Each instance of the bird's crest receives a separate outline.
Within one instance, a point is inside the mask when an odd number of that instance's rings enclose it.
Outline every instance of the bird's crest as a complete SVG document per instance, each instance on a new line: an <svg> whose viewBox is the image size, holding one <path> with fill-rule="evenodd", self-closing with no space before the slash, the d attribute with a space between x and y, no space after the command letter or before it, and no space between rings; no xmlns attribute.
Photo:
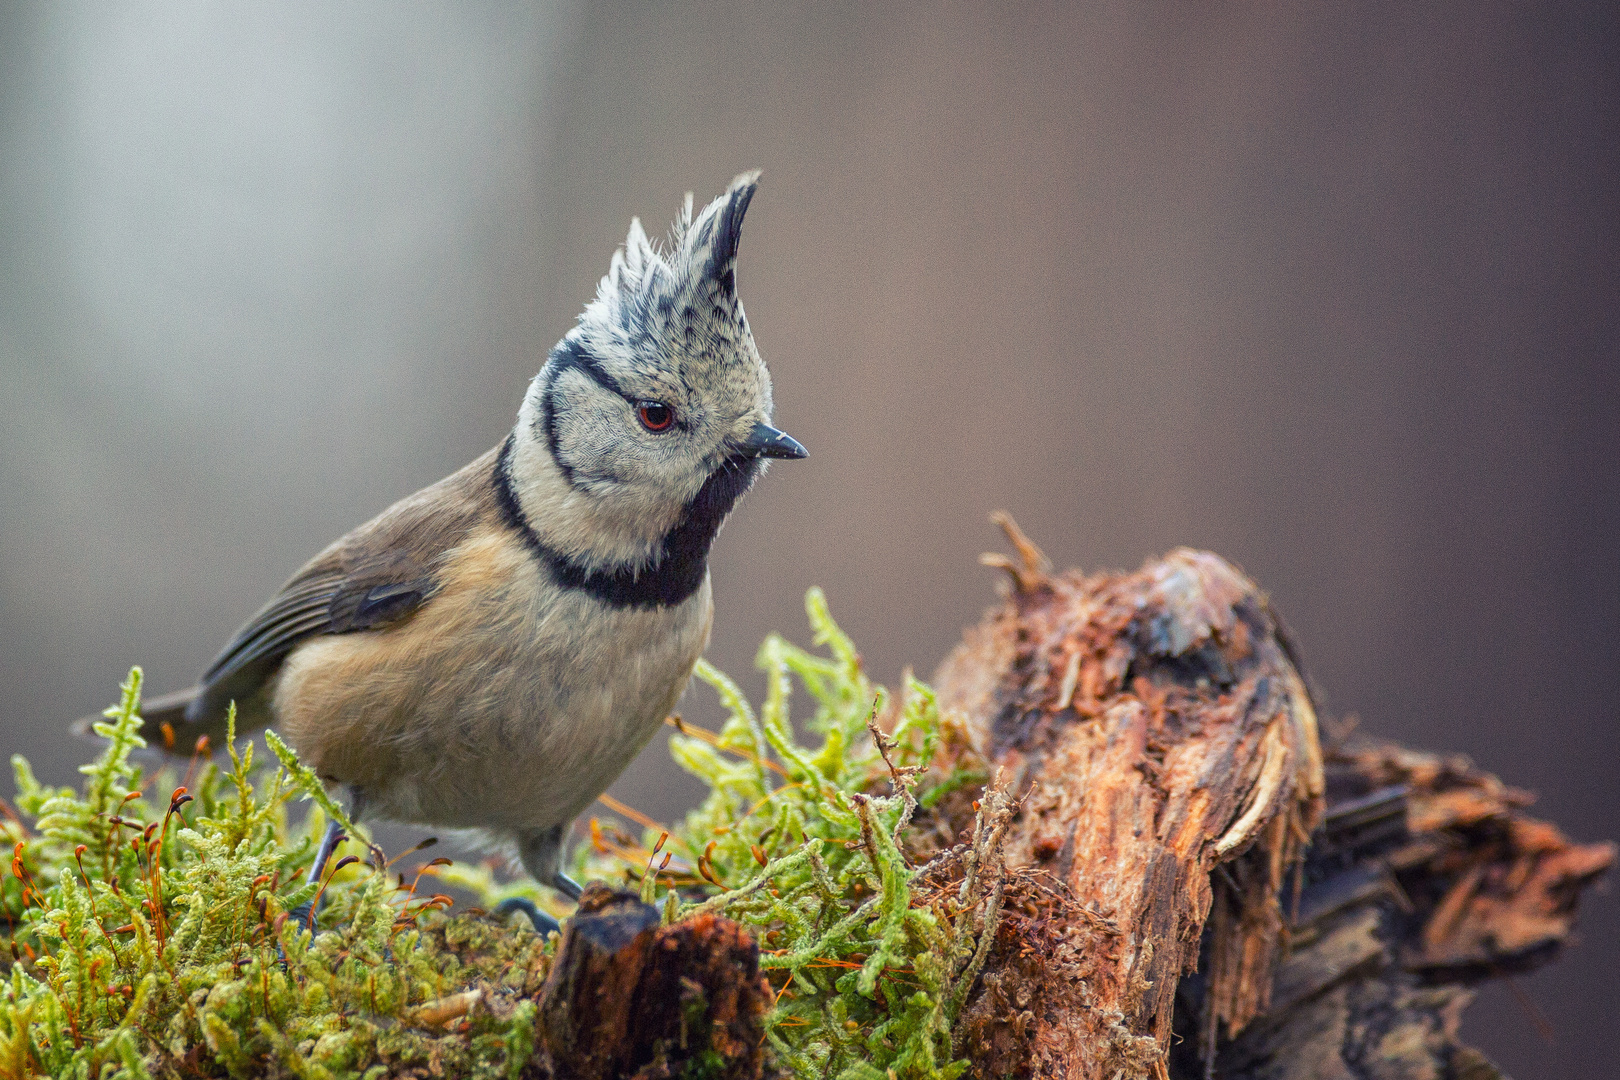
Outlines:
<svg viewBox="0 0 1620 1080"><path fill-rule="evenodd" d="M737 309L735 271L742 222L757 186L758 170L738 175L721 195L693 216L693 196L689 192L670 230L667 252L649 238L638 217L632 220L624 245L614 253L608 273L601 279L596 298L580 317L582 328L594 323L628 331L633 322L648 323L653 312L666 313L678 308L706 309L705 316L733 317Z"/></svg>

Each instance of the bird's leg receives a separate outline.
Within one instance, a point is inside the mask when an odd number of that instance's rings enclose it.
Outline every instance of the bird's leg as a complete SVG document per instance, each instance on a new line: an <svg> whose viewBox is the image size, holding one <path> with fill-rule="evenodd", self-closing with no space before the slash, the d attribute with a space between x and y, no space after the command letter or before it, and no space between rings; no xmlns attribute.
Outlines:
<svg viewBox="0 0 1620 1080"><path fill-rule="evenodd" d="M563 823L548 828L519 834L518 839L520 857L525 868L538 883L552 888L576 902L582 893L581 886L560 870L562 842L569 823ZM500 915L520 910L528 917L536 932L543 935L560 930L560 925L555 918L540 910L527 898L512 898L501 903L496 910Z"/></svg>
<svg viewBox="0 0 1620 1080"><path fill-rule="evenodd" d="M335 820L329 821L317 849L308 880L317 883L324 874L326 866L338 844L347 838L339 822ZM303 923L313 936L316 929L316 919L315 900L322 896L318 891L316 896L295 908L290 914L294 921ZM350 821L358 821L364 809L364 796L357 787L349 787L348 792Z"/></svg>

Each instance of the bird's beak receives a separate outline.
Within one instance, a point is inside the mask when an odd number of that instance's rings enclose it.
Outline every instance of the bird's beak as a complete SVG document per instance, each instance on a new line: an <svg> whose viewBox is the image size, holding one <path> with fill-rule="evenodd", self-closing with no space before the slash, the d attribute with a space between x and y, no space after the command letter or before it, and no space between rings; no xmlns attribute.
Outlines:
<svg viewBox="0 0 1620 1080"><path fill-rule="evenodd" d="M800 443L784 432L764 423L757 423L748 436L738 447L741 451L751 457L766 457L784 459L802 459L808 457L808 452Z"/></svg>

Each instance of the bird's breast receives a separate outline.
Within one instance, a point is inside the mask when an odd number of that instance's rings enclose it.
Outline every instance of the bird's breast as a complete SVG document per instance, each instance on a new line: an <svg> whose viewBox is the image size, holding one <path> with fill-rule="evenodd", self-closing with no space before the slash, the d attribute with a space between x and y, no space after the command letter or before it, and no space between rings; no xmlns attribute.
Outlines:
<svg viewBox="0 0 1620 1080"><path fill-rule="evenodd" d="M537 828L572 819L605 789L652 736L672 709L708 639L713 605L708 582L682 604L656 608L612 608L580 590L558 588L511 532L495 527L475 534L443 560L437 592L411 619L387 630L316 638L289 656L274 690L274 710L286 736L323 778L361 788L379 816L446 827Z"/></svg>

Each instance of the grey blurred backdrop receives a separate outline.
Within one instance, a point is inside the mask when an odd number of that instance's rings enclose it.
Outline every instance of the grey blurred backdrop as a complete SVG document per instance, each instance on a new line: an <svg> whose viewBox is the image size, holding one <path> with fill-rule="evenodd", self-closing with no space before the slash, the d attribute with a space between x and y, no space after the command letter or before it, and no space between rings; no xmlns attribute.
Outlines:
<svg viewBox="0 0 1620 1080"><path fill-rule="evenodd" d="M780 420L813 457L770 472L723 533L714 558L718 618L711 658L741 676L768 629L803 635L802 591L819 582L880 677L932 668L993 595L975 555L999 542L985 514L1006 506L1061 565L1128 567L1180 543L1211 547L1248 568L1292 623L1330 710L1413 745L1460 751L1541 797L1541 810L1583 840L1620 834L1620 465L1616 192L1620 190L1620 19L1611 3L1512 5L1471 2L1432 5L1087 4L1044 7L700 4L10 4L0 9L0 706L5 744L64 782L86 749L64 739L65 722L105 705L128 665L144 664L154 693L182 687L285 576L325 542L498 441L527 382L593 289L633 213L661 232L688 188L708 198L744 167L766 170L743 240L740 286L776 381ZM1465 1031L1520 1077L1609 1075L1620 926L1612 897L1588 905L1582 946L1521 986L1558 1029L1548 1046L1504 987L1487 989ZM694 795L656 744L614 790L650 813L674 816ZM687 715L712 720L714 701L692 693Z"/></svg>

